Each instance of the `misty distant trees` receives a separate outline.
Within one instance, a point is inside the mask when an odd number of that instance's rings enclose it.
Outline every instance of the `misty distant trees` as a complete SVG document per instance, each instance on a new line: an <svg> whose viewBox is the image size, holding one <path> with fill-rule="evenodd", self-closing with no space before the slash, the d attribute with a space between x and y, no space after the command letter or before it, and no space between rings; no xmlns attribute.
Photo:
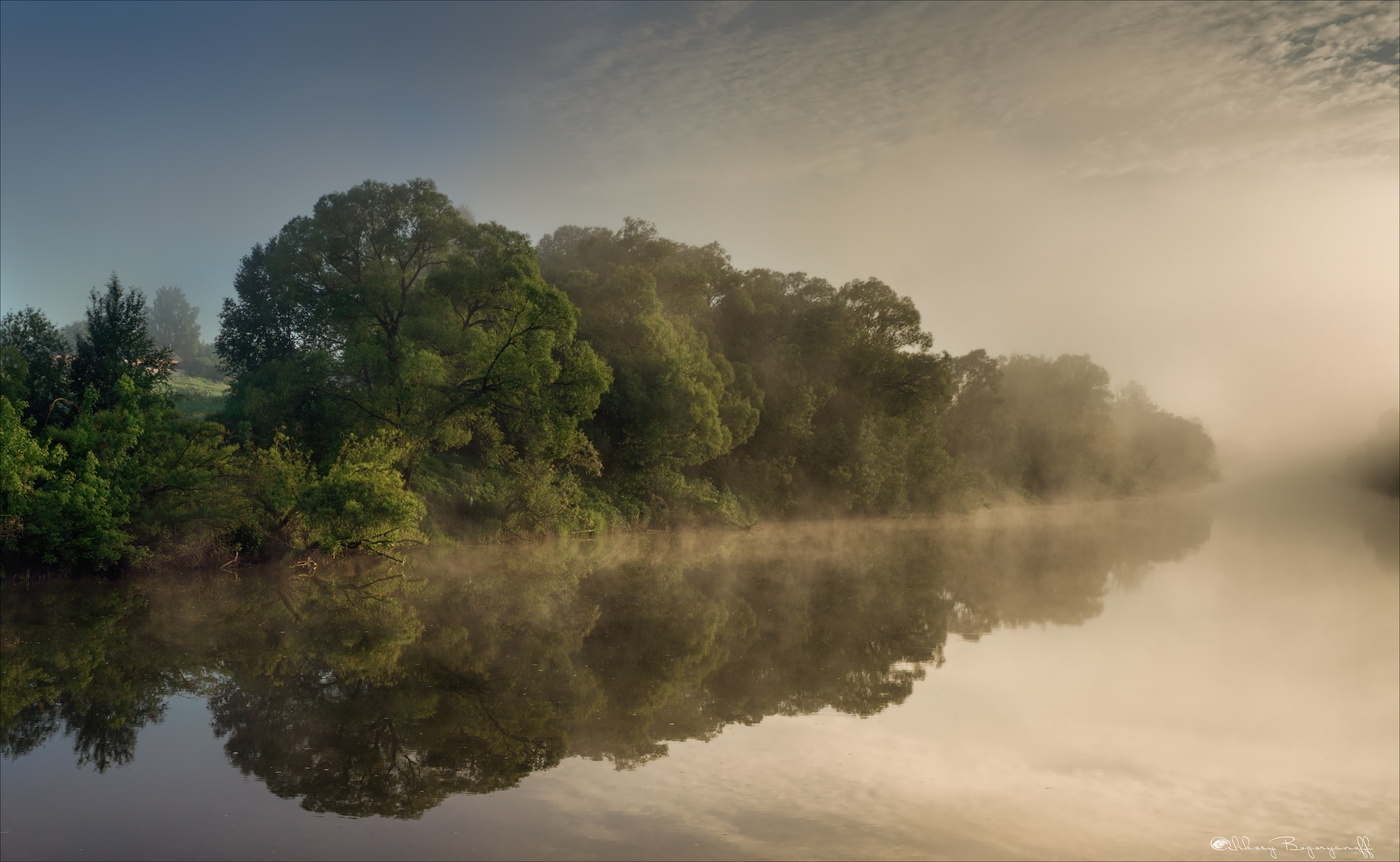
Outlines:
<svg viewBox="0 0 1400 862"><path fill-rule="evenodd" d="M211 346L203 341L198 321L199 307L191 306L181 287L164 286L158 289L148 309L148 327L152 338L158 346L170 349L176 362L174 367L180 374L217 380L223 377Z"/></svg>
<svg viewBox="0 0 1400 862"><path fill-rule="evenodd" d="M1362 484L1389 496L1400 496L1400 413L1392 409L1379 418L1375 431L1349 456L1349 465L1353 473Z"/></svg>
<svg viewBox="0 0 1400 862"><path fill-rule="evenodd" d="M1115 486L1120 493L1154 492L1213 481L1219 478L1214 443L1200 423L1171 414L1154 404L1142 386L1131 381L1119 390L1111 406L1118 447Z"/></svg>
<svg viewBox="0 0 1400 862"><path fill-rule="evenodd" d="M183 356L194 354L200 343L200 328L197 320L199 308L191 306L180 288L166 286L158 290L150 306L148 322L149 330L154 342Z"/></svg>
<svg viewBox="0 0 1400 862"><path fill-rule="evenodd" d="M1110 391L1108 373L1084 355L1064 355L1054 359L1020 355L994 360L979 350L954 361L959 394L947 415L950 448L970 470L970 477L986 488L1000 488L1028 494L1037 500L1072 496L1122 496L1163 491L1214 481L1218 472L1213 442L1199 423L1164 412L1152 402L1141 385L1131 381L1115 394Z"/></svg>
<svg viewBox="0 0 1400 862"><path fill-rule="evenodd" d="M1114 396L1107 372L1085 356L992 358L979 349L959 358L936 352L912 301L874 278L836 286L804 274L735 270L719 246L693 247L661 238L652 225L629 218L619 231L567 226L541 239L539 253L545 278L563 287L580 310L580 334L613 366L616 382L587 428L604 461L604 480L648 518L706 498L723 510L726 500L767 513L829 512L899 513L986 500L1136 494L1210 481L1216 473L1213 443L1199 424L1162 412L1135 383ZM646 377L683 380L680 368L711 382L708 388L687 385L693 404L668 387L667 411L657 407ZM668 428L690 427L685 442L710 441L704 453L668 447Z"/></svg>
<svg viewBox="0 0 1400 862"><path fill-rule="evenodd" d="M171 406L168 382L175 354L186 371L213 365L193 308L179 288L160 288L151 306L113 276L80 325L61 332L32 310L6 316L0 340L7 454L21 478L5 496L6 553L45 562L111 564L169 545L234 553L376 550L446 532L498 535L711 522L746 525L760 517L811 514L902 514L1001 501L1133 495L1211 481L1216 472L1213 443L1200 425L1160 410L1136 384L1112 393L1107 372L1085 356L993 358L980 349L958 358L937 350L913 302L874 277L836 286L807 274L736 269L718 244L696 247L665 238L648 222L627 218L619 230L565 225L534 244L495 222L479 223L424 179L402 184L366 183L325 197L242 258L214 345L231 387L214 422L185 420ZM107 518L88 551L56 551L37 502L60 490Z"/></svg>

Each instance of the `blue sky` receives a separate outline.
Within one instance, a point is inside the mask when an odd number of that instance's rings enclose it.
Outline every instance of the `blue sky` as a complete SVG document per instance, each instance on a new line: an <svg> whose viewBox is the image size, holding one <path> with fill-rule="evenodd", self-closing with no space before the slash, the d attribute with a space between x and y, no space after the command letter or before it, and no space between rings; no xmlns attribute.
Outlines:
<svg viewBox="0 0 1400 862"><path fill-rule="evenodd" d="M115 269L129 285L185 288L210 340L240 256L326 194L364 181L431 177L457 202L536 238L564 223L617 226L627 214L650 219L674 239L725 245L739 266L809 271L835 281L877 275L916 300L940 350L1092 354L1121 382L1136 377L1168 408L1196 416L1227 439L1321 440L1331 426L1371 423L1400 390L1400 71L1400 4L857 4L257 4L4 3L0 5L0 309L37 305L61 325L82 315L88 291ZM1314 407L1299 415L1300 390Z"/></svg>

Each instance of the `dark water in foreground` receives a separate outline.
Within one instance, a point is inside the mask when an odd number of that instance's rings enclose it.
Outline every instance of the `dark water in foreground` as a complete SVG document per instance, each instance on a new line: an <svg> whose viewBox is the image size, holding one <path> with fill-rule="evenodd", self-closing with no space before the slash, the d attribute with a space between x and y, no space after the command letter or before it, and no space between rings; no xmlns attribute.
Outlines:
<svg viewBox="0 0 1400 862"><path fill-rule="evenodd" d="M145 576L117 582L13 581L3 591L3 761L0 765L0 856L7 858L1273 858L1267 850L1211 849L1217 836L1274 848L1277 859L1308 859L1302 845L1366 846L1376 859L1400 856L1400 609L1396 503L1336 489L1275 486L1182 500L987 512L969 518L760 526L749 532L659 535L426 556L406 566Z"/></svg>

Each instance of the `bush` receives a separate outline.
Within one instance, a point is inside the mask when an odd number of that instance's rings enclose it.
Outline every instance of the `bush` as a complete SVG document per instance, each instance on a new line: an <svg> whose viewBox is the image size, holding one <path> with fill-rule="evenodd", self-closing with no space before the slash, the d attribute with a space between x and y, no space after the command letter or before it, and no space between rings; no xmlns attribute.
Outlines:
<svg viewBox="0 0 1400 862"><path fill-rule="evenodd" d="M133 554L128 535L121 529L126 519L124 508L116 501L111 482L102 473L101 464L92 452L70 460L62 446L40 443L19 419L19 408L0 395L0 544L7 561L13 559L69 568L86 564L102 570Z"/></svg>
<svg viewBox="0 0 1400 862"><path fill-rule="evenodd" d="M336 460L323 476L308 482L298 496L297 509L302 519L303 534L307 547L333 555L343 550L382 552L405 542L422 540L418 527L425 511L422 499L404 487L403 476L393 465L404 453L381 433L365 439L350 435Z"/></svg>

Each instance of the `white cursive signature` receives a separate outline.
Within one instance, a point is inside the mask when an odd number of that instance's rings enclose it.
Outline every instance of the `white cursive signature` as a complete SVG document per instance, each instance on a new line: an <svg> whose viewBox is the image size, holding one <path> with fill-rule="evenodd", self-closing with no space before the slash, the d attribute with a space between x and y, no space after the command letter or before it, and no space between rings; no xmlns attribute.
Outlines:
<svg viewBox="0 0 1400 862"><path fill-rule="evenodd" d="M1354 845L1320 845L1300 844L1295 836L1281 836L1273 838L1267 845L1253 845L1248 836L1239 837L1233 836L1229 838L1217 837L1210 841L1210 846L1217 851L1243 851L1266 852L1273 858L1277 860L1279 851L1295 852L1299 851L1306 852L1310 859L1315 859L1318 852L1325 851L1330 858L1336 859L1338 851L1357 851L1365 860L1374 858L1369 839L1365 836L1358 836Z"/></svg>

